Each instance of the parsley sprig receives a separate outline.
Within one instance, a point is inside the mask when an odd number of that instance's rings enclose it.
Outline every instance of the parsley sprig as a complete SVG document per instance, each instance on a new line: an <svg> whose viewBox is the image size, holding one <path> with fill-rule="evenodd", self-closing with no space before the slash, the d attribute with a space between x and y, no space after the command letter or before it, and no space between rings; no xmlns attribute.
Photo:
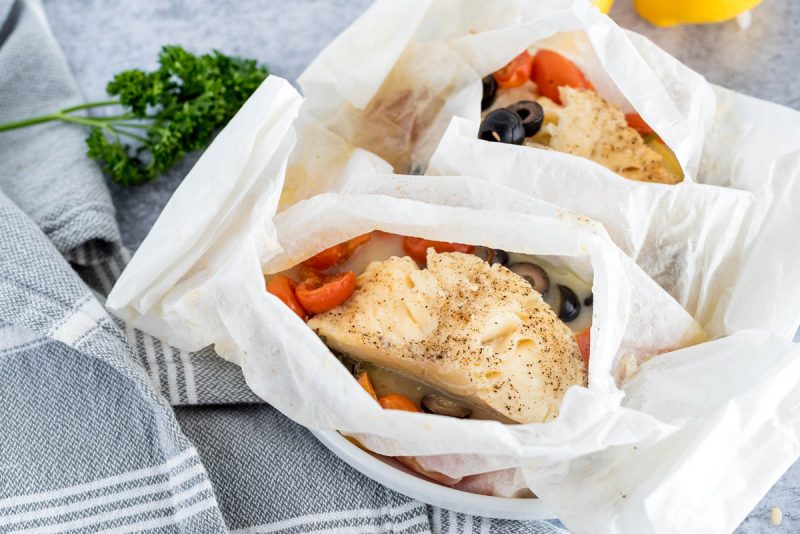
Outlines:
<svg viewBox="0 0 800 534"><path fill-rule="evenodd" d="M159 55L159 68L151 72L134 69L118 73L107 86L107 93L116 99L77 105L46 115L0 125L0 132L53 121L61 121L90 127L87 156L98 162L114 181L126 185L136 185L151 181L168 170L188 153L206 147L216 131L227 123L268 74L268 69L251 60L227 56L217 51L199 56L190 53L179 46L164 46ZM120 106L122 113L108 116L85 116L84 109Z"/></svg>

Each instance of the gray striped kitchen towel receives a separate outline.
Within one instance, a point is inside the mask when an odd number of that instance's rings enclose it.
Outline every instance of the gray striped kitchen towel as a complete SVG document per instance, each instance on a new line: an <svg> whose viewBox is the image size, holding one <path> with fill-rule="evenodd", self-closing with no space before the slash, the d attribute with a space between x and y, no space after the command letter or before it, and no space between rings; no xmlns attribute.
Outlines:
<svg viewBox="0 0 800 534"><path fill-rule="evenodd" d="M189 353L172 348L110 316L103 307L104 298L123 268L129 254L121 247L112 204L103 178L84 156L83 131L70 125L52 124L0 135L0 532L347 532L520 532L540 534L562 531L547 522L509 522L483 519L428 506L384 488L342 463L302 428L262 402L247 388L237 367L217 357L211 349ZM0 123L73 104L80 98L38 4L19 0L0 0Z"/></svg>
<svg viewBox="0 0 800 534"><path fill-rule="evenodd" d="M182 433L166 400L153 388L141 366L134 359L121 331L42 231L0 191L0 407L0 532L133 531L160 527L163 531L210 532L224 531L225 524L206 471L192 443Z"/></svg>
<svg viewBox="0 0 800 534"><path fill-rule="evenodd" d="M259 403L264 402L248 388L239 367L217 356L211 347L195 352L182 351L129 326L118 320L118 326L125 334L139 363L146 371L152 383L173 406L211 404ZM104 260L76 267L82 278L96 293L101 300L105 298L130 257L129 252L120 246L116 252L108 255Z"/></svg>

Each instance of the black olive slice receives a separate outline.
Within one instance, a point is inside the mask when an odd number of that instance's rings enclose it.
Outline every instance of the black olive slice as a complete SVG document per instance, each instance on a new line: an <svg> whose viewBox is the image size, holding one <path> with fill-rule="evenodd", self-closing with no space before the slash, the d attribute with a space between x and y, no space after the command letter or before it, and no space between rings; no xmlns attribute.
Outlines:
<svg viewBox="0 0 800 534"><path fill-rule="evenodd" d="M505 251L501 249L494 249L493 252L494 253L491 261L489 262L493 265L496 264L500 264L504 266L507 266L509 262L509 254Z"/></svg>
<svg viewBox="0 0 800 534"><path fill-rule="evenodd" d="M494 142L499 142L519 145L524 141L525 135L524 127L521 120L517 114L507 109L497 109L486 115L480 126L478 137L483 140Z"/></svg>
<svg viewBox="0 0 800 534"><path fill-rule="evenodd" d="M481 103L481 111L488 109L496 99L498 87L497 83L493 75L490 75L483 78L482 82L483 92Z"/></svg>
<svg viewBox="0 0 800 534"><path fill-rule="evenodd" d="M473 411L472 409L456 401L435 393L431 393L424 395L421 401L421 406L425 412L458 418L467 418L471 416Z"/></svg>
<svg viewBox="0 0 800 534"><path fill-rule="evenodd" d="M530 283L531 286L543 296L546 294L549 288L549 277L544 269L538 265L527 262L521 262L510 265L509 269L523 278Z"/></svg>
<svg viewBox="0 0 800 534"><path fill-rule="evenodd" d="M409 168L408 169L407 174L412 175L423 175L425 170L422 165L416 162L413 162L409 164Z"/></svg>
<svg viewBox="0 0 800 534"><path fill-rule="evenodd" d="M491 265L497 264L506 265L508 264L509 258L508 253L500 249L494 249L480 246L482 247L476 247L474 254Z"/></svg>
<svg viewBox="0 0 800 534"><path fill-rule="evenodd" d="M474 255L487 262L490 263L492 262L494 254L494 250L490 248L481 246L477 246L474 251Z"/></svg>
<svg viewBox="0 0 800 534"><path fill-rule="evenodd" d="M527 100L522 100L506 108L518 115L522 121L523 126L525 130L525 136L530 137L535 135L540 130L544 120L544 112L542 106L535 101Z"/></svg>
<svg viewBox="0 0 800 534"><path fill-rule="evenodd" d="M565 322L570 322L577 318L580 313L581 307L579 299L572 289L566 286L558 285L557 287L559 291L557 305L558 315L561 320Z"/></svg>

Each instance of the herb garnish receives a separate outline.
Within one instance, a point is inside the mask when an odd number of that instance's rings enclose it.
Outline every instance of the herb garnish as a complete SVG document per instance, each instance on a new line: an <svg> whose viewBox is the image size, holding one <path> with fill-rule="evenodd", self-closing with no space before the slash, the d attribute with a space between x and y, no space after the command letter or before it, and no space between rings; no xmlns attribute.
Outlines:
<svg viewBox="0 0 800 534"><path fill-rule="evenodd" d="M190 53L179 46L164 46L159 55L159 68L151 72L134 69L118 73L107 86L108 95L118 98L70 107L47 115L0 125L0 132L52 121L62 121L92 127L87 140L88 156L98 162L114 181L126 185L135 185L151 181L170 168L188 153L206 147L216 131L227 123L268 74L268 69L251 60L227 56L217 51L199 56ZM86 116L75 113L82 110L108 106L121 106L124 112L113 116Z"/></svg>

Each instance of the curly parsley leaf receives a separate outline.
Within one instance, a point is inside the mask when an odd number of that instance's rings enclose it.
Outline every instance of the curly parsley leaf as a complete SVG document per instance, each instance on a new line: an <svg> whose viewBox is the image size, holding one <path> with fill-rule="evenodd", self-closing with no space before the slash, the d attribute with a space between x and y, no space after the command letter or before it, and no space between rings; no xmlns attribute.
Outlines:
<svg viewBox="0 0 800 534"><path fill-rule="evenodd" d="M207 146L216 132L228 122L269 73L267 68L252 60L227 56L216 50L209 54L195 55L178 46L164 46L159 55L159 67L150 73L136 68L118 73L107 86L107 93L118 99L74 106L49 115L0 125L0 132L49 121L59 120L93 127L87 139L88 157L99 162L111 179L124 185L136 185L151 181L166 172L187 154ZM109 117L88 117L74 114L81 110L110 105L121 106L124 113Z"/></svg>

